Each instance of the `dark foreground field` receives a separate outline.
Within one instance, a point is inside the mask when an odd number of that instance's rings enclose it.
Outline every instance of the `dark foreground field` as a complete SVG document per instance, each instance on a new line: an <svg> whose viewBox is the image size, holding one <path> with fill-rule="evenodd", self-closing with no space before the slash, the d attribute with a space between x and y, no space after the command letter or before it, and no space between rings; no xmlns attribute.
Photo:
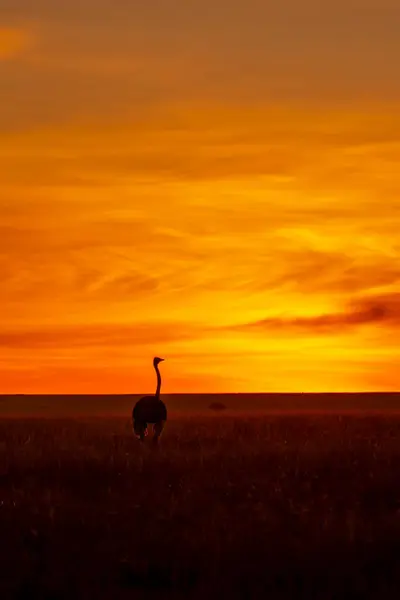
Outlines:
<svg viewBox="0 0 400 600"><path fill-rule="evenodd" d="M224 416L192 420L188 417L170 421L159 449L141 447L131 434L128 420L0 420L0 598L140 598L153 597L308 598L369 598L389 600L400 597L400 419L393 417L286 416L242 419Z"/></svg>

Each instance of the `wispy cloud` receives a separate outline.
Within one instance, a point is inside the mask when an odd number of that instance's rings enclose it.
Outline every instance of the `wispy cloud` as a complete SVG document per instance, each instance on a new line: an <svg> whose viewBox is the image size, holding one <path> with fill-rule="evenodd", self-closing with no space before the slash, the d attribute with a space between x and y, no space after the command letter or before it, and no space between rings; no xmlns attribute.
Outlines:
<svg viewBox="0 0 400 600"><path fill-rule="evenodd" d="M141 323L131 325L127 323L121 324L76 325L33 328L26 328L18 330L3 330L0 335L0 348L7 349L50 349L99 348L109 349L121 347L133 347L160 344L166 344L176 341L195 338L199 336L201 328L186 323L167 321L169 322Z"/></svg>
<svg viewBox="0 0 400 600"><path fill-rule="evenodd" d="M295 332L312 334L341 333L346 329L366 325L374 325L399 328L400 324L400 293L358 299L349 303L345 310L332 313L308 316L275 316L249 323L231 327L232 330L243 331L253 331L261 333L271 331Z"/></svg>
<svg viewBox="0 0 400 600"><path fill-rule="evenodd" d="M133 372L142 384L142 373L130 363L146 364L154 351L175 357L166 367L177 391L190 386L190 379L203 389L222 384L228 389L278 389L290 369L292 389L337 386L359 389L370 385L371 361L387 374L387 387L395 385L394 346L390 331L399 329L400 245L400 171L399 3L395 0L340 0L322 5L316 0L269 2L262 0L160 0L156 3L97 0L69 0L0 0L0 274L0 379L19 391L46 389L76 377L76 386L128 385Z"/></svg>

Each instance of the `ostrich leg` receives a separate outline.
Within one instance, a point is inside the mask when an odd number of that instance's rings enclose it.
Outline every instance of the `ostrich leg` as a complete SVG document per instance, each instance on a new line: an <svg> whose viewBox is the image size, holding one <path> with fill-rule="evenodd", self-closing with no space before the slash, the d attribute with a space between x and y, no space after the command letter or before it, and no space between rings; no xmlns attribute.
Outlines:
<svg viewBox="0 0 400 600"><path fill-rule="evenodd" d="M158 444L158 441L162 433L165 423L165 421L159 421L153 425L153 431L154 433L153 438L153 442L154 444Z"/></svg>
<svg viewBox="0 0 400 600"><path fill-rule="evenodd" d="M147 423L144 422L134 421L133 427L135 435L139 438L139 440L143 442L145 437L147 434Z"/></svg>

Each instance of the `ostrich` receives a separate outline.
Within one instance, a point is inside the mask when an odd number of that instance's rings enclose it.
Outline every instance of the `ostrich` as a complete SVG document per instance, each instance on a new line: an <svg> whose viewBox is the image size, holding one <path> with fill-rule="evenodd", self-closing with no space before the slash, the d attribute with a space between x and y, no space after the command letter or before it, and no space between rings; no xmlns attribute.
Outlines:
<svg viewBox="0 0 400 600"><path fill-rule="evenodd" d="M153 365L155 369L157 377L157 388L154 396L146 396L141 398L135 405L132 412L133 428L134 432L141 442L147 434L147 427L148 423L153 424L153 431L154 433L153 442L157 443L161 434L167 418L167 410L165 404L160 400L161 378L158 366L164 359L157 357L153 358Z"/></svg>

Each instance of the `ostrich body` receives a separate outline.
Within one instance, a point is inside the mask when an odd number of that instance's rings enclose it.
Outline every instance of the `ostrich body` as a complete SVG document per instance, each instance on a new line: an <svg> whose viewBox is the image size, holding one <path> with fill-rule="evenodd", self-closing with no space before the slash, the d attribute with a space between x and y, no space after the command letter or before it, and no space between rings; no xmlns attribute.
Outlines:
<svg viewBox="0 0 400 600"><path fill-rule="evenodd" d="M133 428L134 432L141 442L147 434L147 428L148 424L152 424L154 433L153 441L157 443L167 419L167 410L165 405L160 399L161 381L161 377L158 366L164 359L156 357L153 360L153 365L155 369L157 377L157 386L155 395L142 397L135 405L132 412Z"/></svg>

